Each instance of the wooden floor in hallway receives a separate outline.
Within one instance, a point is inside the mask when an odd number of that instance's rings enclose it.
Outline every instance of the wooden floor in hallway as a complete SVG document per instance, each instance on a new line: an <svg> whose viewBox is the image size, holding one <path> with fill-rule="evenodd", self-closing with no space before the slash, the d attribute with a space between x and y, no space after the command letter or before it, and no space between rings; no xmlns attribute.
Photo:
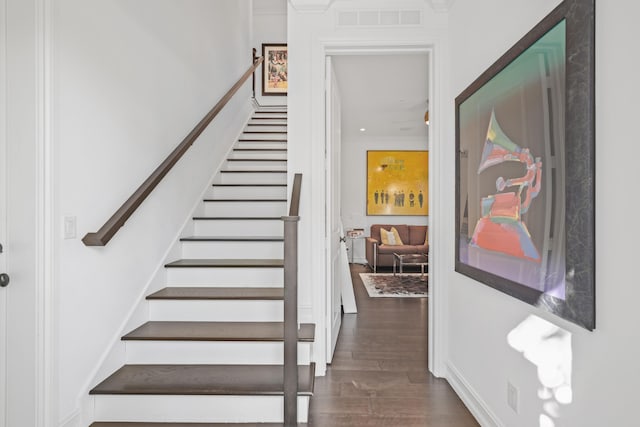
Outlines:
<svg viewBox="0 0 640 427"><path fill-rule="evenodd" d="M371 272L366 266L351 264L351 270L359 314L345 314L335 354L326 376L316 378L314 395L311 401L309 427L355 426L396 427L470 427L478 424L445 379L437 379L428 372L427 361L427 344L428 300L424 298L369 298L359 276L360 272Z"/></svg>

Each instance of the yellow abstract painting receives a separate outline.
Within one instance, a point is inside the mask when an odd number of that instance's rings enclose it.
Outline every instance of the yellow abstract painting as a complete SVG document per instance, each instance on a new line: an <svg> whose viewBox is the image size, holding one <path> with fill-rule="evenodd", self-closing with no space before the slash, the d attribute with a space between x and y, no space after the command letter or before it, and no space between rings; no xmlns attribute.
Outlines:
<svg viewBox="0 0 640 427"><path fill-rule="evenodd" d="M428 215L428 151L367 151L367 215Z"/></svg>

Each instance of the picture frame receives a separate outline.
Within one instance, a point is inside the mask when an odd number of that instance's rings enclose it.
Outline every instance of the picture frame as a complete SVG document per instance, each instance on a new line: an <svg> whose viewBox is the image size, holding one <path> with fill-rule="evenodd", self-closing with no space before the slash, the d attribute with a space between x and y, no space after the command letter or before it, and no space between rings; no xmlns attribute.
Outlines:
<svg viewBox="0 0 640 427"><path fill-rule="evenodd" d="M595 96L594 1L565 0L493 64L455 99L456 154L455 271L534 306L544 309L589 330L595 329Z"/></svg>
<svg viewBox="0 0 640 427"><path fill-rule="evenodd" d="M367 155L367 196L366 212L367 216L382 215L400 215L405 216L428 215L428 151L410 150L393 151L387 150L368 150Z"/></svg>
<svg viewBox="0 0 640 427"><path fill-rule="evenodd" d="M267 44L262 44L262 54L264 58L262 69L262 96L286 96L288 89L288 55L287 44L281 43L271 43Z"/></svg>

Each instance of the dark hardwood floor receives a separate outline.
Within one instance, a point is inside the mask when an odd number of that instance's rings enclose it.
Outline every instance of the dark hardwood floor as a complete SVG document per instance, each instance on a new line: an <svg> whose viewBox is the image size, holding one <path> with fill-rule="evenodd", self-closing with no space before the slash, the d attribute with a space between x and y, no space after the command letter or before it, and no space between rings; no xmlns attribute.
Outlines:
<svg viewBox="0 0 640 427"><path fill-rule="evenodd" d="M314 395L311 401L309 427L353 426L400 427L463 427L479 425L445 380L435 378L427 370L427 314L428 306L426 298L369 298L358 274L369 271L366 267L352 263L351 268L359 314L345 314L335 354L326 376L316 378Z"/></svg>

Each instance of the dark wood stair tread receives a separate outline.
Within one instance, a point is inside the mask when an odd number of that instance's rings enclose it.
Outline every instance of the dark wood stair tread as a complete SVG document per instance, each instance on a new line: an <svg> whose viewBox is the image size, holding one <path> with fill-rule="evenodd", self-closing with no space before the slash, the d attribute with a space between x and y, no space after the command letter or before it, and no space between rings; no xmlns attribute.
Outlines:
<svg viewBox="0 0 640 427"><path fill-rule="evenodd" d="M212 184L213 187L285 187L288 185L286 184L264 184L260 183L230 184L225 184L219 183L221 184Z"/></svg>
<svg viewBox="0 0 640 427"><path fill-rule="evenodd" d="M288 125L285 123L281 123L283 124L277 123L249 123L246 125L251 126L280 126L285 127Z"/></svg>
<svg viewBox="0 0 640 427"><path fill-rule="evenodd" d="M192 236L180 238L180 241L189 242L283 242L284 238L281 236Z"/></svg>
<svg viewBox="0 0 640 427"><path fill-rule="evenodd" d="M232 159L227 159L227 161L232 162L287 162L287 159L279 159L273 158L275 159L263 158L230 158Z"/></svg>
<svg viewBox="0 0 640 427"><path fill-rule="evenodd" d="M233 151L250 152L258 152L262 151L273 152L286 152L287 150L288 149L280 148L234 148Z"/></svg>
<svg viewBox="0 0 640 427"><path fill-rule="evenodd" d="M127 395L283 395L283 367L279 365L125 365L91 390L90 394ZM315 364L305 366L298 366L299 395L311 395L313 391Z"/></svg>
<svg viewBox="0 0 640 427"><path fill-rule="evenodd" d="M282 220L282 217L193 217L194 220Z"/></svg>
<svg viewBox="0 0 640 427"><path fill-rule="evenodd" d="M262 138L264 139L240 139L237 141L242 142L287 142L287 139L266 139Z"/></svg>
<svg viewBox="0 0 640 427"><path fill-rule="evenodd" d="M265 130L261 131L255 130L247 130L242 132L244 133L242 134L286 134L287 132L288 131L283 131Z"/></svg>
<svg viewBox="0 0 640 427"><path fill-rule="evenodd" d="M156 292L146 297L147 300L283 300L284 296L284 291L282 287L186 287L167 287Z"/></svg>
<svg viewBox="0 0 640 427"><path fill-rule="evenodd" d="M165 267L170 268L197 268L201 267L206 268L210 267L233 268L281 268L285 265L282 259L180 259L166 264Z"/></svg>
<svg viewBox="0 0 640 427"><path fill-rule="evenodd" d="M221 170L220 173L287 173L287 171L285 170Z"/></svg>
<svg viewBox="0 0 640 427"><path fill-rule="evenodd" d="M149 340L160 341L248 341L271 342L283 341L284 327L284 322L232 322L174 321L151 321L144 324L122 337L122 340L140 340L145 341ZM314 324L301 324L298 333L298 342L313 342L315 328Z"/></svg>
<svg viewBox="0 0 640 427"><path fill-rule="evenodd" d="M285 202L288 200L286 199L205 199L202 201L207 202Z"/></svg>
<svg viewBox="0 0 640 427"><path fill-rule="evenodd" d="M88 427L284 427L284 424L280 423L180 423L182 422L175 423L171 422L165 423L141 422L94 422ZM298 423L298 427L306 427L307 423Z"/></svg>

